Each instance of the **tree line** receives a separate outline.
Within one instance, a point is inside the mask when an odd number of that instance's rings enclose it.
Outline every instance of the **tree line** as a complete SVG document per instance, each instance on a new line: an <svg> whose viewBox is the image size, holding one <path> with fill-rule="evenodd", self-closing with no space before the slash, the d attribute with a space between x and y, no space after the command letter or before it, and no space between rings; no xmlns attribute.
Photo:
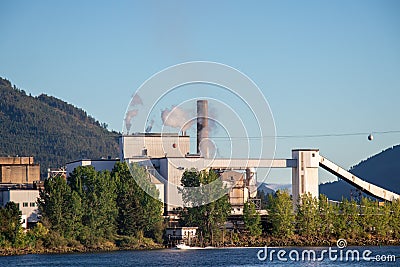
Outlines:
<svg viewBox="0 0 400 267"><path fill-rule="evenodd" d="M266 220L262 222L253 202L244 203L243 216L244 229L235 228L226 234L225 223L231 212L228 196L226 195L216 201L209 203L203 203L206 194L220 194L224 188L215 171L198 171L194 169L185 171L181 180L183 188L181 192L183 200L187 207L183 208L180 213L180 222L182 226L199 226L200 244L211 245L217 244L264 245L271 241L281 245L301 244L306 245L330 245L332 240L344 238L357 244L363 244L364 240L367 244L384 244L400 240L400 199L392 202L379 202L364 197L360 201L343 199L342 202L330 202L324 194L317 198L305 193L301 198L298 204L294 206L290 194L286 191L278 191L274 194L265 195L263 206L267 212ZM212 183L213 187L204 190L205 186ZM197 188L197 190L188 189L193 187Z"/></svg>
<svg viewBox="0 0 400 267"><path fill-rule="evenodd" d="M16 204L11 202L0 210L0 248L28 248L36 249L47 248L98 249L156 247L156 243L161 244L165 226L162 215L162 203L142 190L144 185L153 195L157 195L157 190L151 182L145 169L134 164L117 163L112 171L97 171L91 166L77 167L67 180L58 176L46 180L38 201L41 220L32 230L24 231L20 225L21 213ZM345 199L339 203L332 203L323 195L317 198L305 193L300 199L300 203L294 208L290 194L286 191L279 191L266 197L267 220L262 222L260 215L251 201L244 204L243 217L244 228L228 232L226 225L231 209L226 189L215 171L199 171L193 169L185 171L181 179L182 187L180 192L185 205L180 211L180 226L198 226L198 240L201 245L222 245L227 243L233 245L269 245L274 242L278 245L302 244L307 245L330 245L330 241L340 239L377 242L386 244L393 240L400 240L400 200L382 203L363 197L360 202ZM214 201L209 201L213 196L223 196Z"/></svg>
<svg viewBox="0 0 400 267"><path fill-rule="evenodd" d="M269 229L265 232L274 237L284 238L288 240L298 238L302 239L311 244L323 244L330 240L336 240L342 238L349 240L353 240L359 244L363 242L372 243L377 242L386 243L400 239L400 200L398 199L391 202L380 202L364 197L360 201L344 199L340 202L330 202L325 195L320 195L319 198L313 197L309 194L304 194L300 199L296 209L293 209L293 205L291 197L287 191L277 191L275 195L269 195L267 207L269 213L268 217Z"/></svg>
<svg viewBox="0 0 400 267"><path fill-rule="evenodd" d="M13 202L8 202L4 207L0 207L0 249L5 250L14 248L19 249L23 248L32 247L42 246L45 237L49 232L40 222L32 229L26 232L24 230L21 225L21 212L17 204Z"/></svg>
<svg viewBox="0 0 400 267"><path fill-rule="evenodd" d="M45 248L100 249L153 247L157 246L155 242L162 243L162 238L164 227L162 212L162 203L146 193L138 186L138 182L148 186L149 190L153 190L153 196L158 193L154 185L150 182L147 172L140 166L117 162L112 171L97 171L91 166L81 166L76 168L67 180L61 176L57 176L47 179L44 184L44 189L40 191L40 197L38 203L41 220L34 228L24 233L20 225L20 213L14 202L10 202L1 211L10 215L2 216L3 221L0 236L0 243L2 247L27 248Z"/></svg>

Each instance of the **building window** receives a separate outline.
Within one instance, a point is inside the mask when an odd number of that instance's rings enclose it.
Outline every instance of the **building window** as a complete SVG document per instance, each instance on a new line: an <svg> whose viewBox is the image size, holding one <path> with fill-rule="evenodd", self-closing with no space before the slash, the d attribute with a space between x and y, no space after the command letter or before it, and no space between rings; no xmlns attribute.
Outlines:
<svg viewBox="0 0 400 267"><path fill-rule="evenodd" d="M30 202L30 207L35 207L36 205L36 203L34 202Z"/></svg>
<svg viewBox="0 0 400 267"><path fill-rule="evenodd" d="M28 207L28 202L23 202L23 207Z"/></svg>

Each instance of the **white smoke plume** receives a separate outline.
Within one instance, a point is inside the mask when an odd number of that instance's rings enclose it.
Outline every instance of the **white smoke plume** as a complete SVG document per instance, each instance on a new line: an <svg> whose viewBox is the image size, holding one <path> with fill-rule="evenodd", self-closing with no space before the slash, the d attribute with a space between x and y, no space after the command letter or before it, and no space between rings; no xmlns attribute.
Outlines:
<svg viewBox="0 0 400 267"><path fill-rule="evenodd" d="M208 114L209 118L208 123L208 130L209 134L216 134L218 130L218 122L217 124L218 119L217 116L218 112L216 108L210 104L209 103L208 110Z"/></svg>
<svg viewBox="0 0 400 267"><path fill-rule="evenodd" d="M141 98L138 94L134 94L131 100L130 105L130 106L143 105L142 99Z"/></svg>
<svg viewBox="0 0 400 267"><path fill-rule="evenodd" d="M125 126L128 134L130 130L132 125L132 119L138 114L139 110L137 107L140 105L144 105L143 104L142 100L138 94L134 94L132 98L128 108L128 110L125 116Z"/></svg>
<svg viewBox="0 0 400 267"><path fill-rule="evenodd" d="M166 108L166 109L161 112L161 117L162 121L165 126L169 126L175 128L182 129L180 130L185 131L193 125L193 120L191 120L191 111L185 110L176 106L172 106L171 109Z"/></svg>

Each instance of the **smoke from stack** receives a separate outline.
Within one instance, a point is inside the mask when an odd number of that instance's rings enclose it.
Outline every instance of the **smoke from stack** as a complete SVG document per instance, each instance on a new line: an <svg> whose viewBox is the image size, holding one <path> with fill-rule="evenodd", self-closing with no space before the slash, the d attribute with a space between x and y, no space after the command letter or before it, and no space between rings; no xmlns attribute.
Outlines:
<svg viewBox="0 0 400 267"><path fill-rule="evenodd" d="M215 121L209 119L209 108L207 100L198 100L197 103L197 153L201 155L206 158L210 158L210 154L211 155L215 156L217 149L214 143L209 139L209 135L213 129L216 130L216 125ZM163 125L173 127L181 130L182 135L186 135L186 131L192 126L194 122L193 117L193 110L183 109L177 106L173 106L169 109L167 108L161 111L161 117Z"/></svg>
<svg viewBox="0 0 400 267"><path fill-rule="evenodd" d="M132 119L137 116L139 111L138 106L143 104L142 100L138 94L135 94L132 98L130 103L129 105L129 109L127 112L124 121L125 119L125 125L128 135L132 125Z"/></svg>
<svg viewBox="0 0 400 267"><path fill-rule="evenodd" d="M162 111L161 116L162 121L165 126L169 126L175 128L181 129L183 131L181 132L186 132L187 129L190 128L193 123L190 119L190 113L192 112L183 109L176 106L172 106L171 109L166 108L166 109Z"/></svg>

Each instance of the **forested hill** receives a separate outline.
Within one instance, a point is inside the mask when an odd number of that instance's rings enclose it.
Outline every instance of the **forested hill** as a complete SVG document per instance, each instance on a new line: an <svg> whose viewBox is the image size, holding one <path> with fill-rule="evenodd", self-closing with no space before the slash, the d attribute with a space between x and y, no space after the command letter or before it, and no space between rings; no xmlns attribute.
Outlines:
<svg viewBox="0 0 400 267"><path fill-rule="evenodd" d="M101 124L83 110L56 98L43 94L37 97L32 97L14 86L7 80L0 77L0 156L34 156L36 163L40 163L42 177L46 175L48 167L54 168L62 166L67 162L82 158L97 158L111 156L118 157L118 133L108 131L105 124Z"/></svg>
<svg viewBox="0 0 400 267"><path fill-rule="evenodd" d="M369 182L394 192L400 194L400 144L387 149L373 156L351 168L350 172ZM341 200L343 197L350 198L356 194L355 188L342 180L340 180L335 182L322 184L320 186L320 193L327 195L329 199L337 200Z"/></svg>

